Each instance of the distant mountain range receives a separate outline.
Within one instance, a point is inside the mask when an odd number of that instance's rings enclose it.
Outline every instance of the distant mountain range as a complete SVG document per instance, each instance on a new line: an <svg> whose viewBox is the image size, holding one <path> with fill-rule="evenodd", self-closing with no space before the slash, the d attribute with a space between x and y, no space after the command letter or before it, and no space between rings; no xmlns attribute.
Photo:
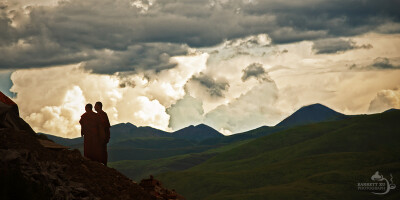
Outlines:
<svg viewBox="0 0 400 200"><path fill-rule="evenodd" d="M123 141L129 139L138 138L142 138L163 137L168 137L171 133L166 132L161 130L150 127L138 127L130 123L122 123L111 126L110 130L111 134L110 143L111 144Z"/></svg>
<svg viewBox="0 0 400 200"><path fill-rule="evenodd" d="M163 158L191 153L198 153L203 151L237 142L260 137L290 128L295 126L324 121L330 121L344 119L349 117L320 104L312 104L314 105L304 106L285 119L280 123L274 127L265 126L242 133L226 136L220 133L216 130L204 124L200 124L195 126L192 125L171 133L160 130L150 127L138 127L130 123L122 123L114 125L110 128L111 134L111 138L108 145L109 151L109 161L130 160L146 160ZM69 139L48 135L48 138L60 144L83 151L83 137Z"/></svg>
<svg viewBox="0 0 400 200"><path fill-rule="evenodd" d="M111 133L110 144L117 143L128 139L141 138L156 138L167 137L179 139L191 140L196 141L200 141L211 138L219 138L225 136L214 129L204 124L200 124L195 126L192 125L171 133L150 127L138 127L130 123L121 123L111 126L110 131ZM83 138L80 137L71 139L59 137L47 134L44 134L50 139L51 139L55 142L66 146L70 146L77 145L83 142Z"/></svg>
<svg viewBox="0 0 400 200"><path fill-rule="evenodd" d="M83 143L83 138L81 137L71 139L67 138L64 138L48 134L43 133L39 133L37 134L42 134L46 135L47 138L55 142L56 143L66 146L71 147L78 145L84 144Z"/></svg>
<svg viewBox="0 0 400 200"><path fill-rule="evenodd" d="M205 139L222 137L225 136L214 129L204 124L200 124L196 126L192 125L171 133L160 130L150 127L137 127L130 123L120 123L122 124L117 124L111 127L110 129L112 137L110 142L118 142L125 139L130 138L135 138L158 137L167 137L183 139L196 141L200 141Z"/></svg>
<svg viewBox="0 0 400 200"><path fill-rule="evenodd" d="M225 136L214 129L206 125L202 124L195 126L189 126L172 133L167 132L150 127L138 127L130 123L122 123L114 125L110 128L111 136L110 141L108 145L109 161L130 160L144 160L164 158L172 156L190 153L199 153L218 146L214 144L199 144L199 142L206 139L220 138ZM82 153L83 149L83 138L80 137L72 139L63 138L45 134L47 137L55 142L69 147L79 149Z"/></svg>
<svg viewBox="0 0 400 200"><path fill-rule="evenodd" d="M206 140L209 142L213 140L225 140L223 135L216 130L204 124L200 124L195 126L192 125L171 133L160 130L150 127L138 127L130 123L121 123L112 126L110 130L112 136L110 140L110 144L123 141L127 139L138 138L163 137L168 137L180 139L191 140L199 142ZM312 104L301 108L273 127L264 126L256 129L264 130L262 132L273 132L276 130L282 130L282 126L286 128L301 125L325 121L331 121L345 119L351 117L335 111L321 104ZM48 135L49 138L61 144L68 146L75 145L83 142L81 138L69 139ZM253 130L251 130L253 136L248 135L247 132L231 135L229 140L239 140L242 138L257 137ZM269 128L269 131L265 130Z"/></svg>

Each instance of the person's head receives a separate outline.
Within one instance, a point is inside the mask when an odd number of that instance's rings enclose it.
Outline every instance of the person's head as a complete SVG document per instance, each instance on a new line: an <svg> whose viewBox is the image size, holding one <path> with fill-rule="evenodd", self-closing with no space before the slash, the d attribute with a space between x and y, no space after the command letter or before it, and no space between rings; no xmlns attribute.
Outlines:
<svg viewBox="0 0 400 200"><path fill-rule="evenodd" d="M93 111L92 110L93 107L92 104L88 103L90 104L86 104L85 109L87 112Z"/></svg>
<svg viewBox="0 0 400 200"><path fill-rule="evenodd" d="M100 102L96 102L95 105L95 110L97 111L101 111L102 109L102 103Z"/></svg>

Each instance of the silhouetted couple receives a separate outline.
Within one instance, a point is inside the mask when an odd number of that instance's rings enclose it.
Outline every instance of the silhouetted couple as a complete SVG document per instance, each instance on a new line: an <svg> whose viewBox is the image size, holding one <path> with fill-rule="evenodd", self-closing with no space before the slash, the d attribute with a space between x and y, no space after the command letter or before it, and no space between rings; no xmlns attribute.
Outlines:
<svg viewBox="0 0 400 200"><path fill-rule="evenodd" d="M102 109L102 102L96 102L95 109L97 113L93 112L92 108L92 104L87 104L85 107L86 112L82 115L79 122L81 125L81 136L84 137L84 156L92 160L97 161L107 166L108 153L107 155L107 144L110 138L110 125L108 117L106 113Z"/></svg>

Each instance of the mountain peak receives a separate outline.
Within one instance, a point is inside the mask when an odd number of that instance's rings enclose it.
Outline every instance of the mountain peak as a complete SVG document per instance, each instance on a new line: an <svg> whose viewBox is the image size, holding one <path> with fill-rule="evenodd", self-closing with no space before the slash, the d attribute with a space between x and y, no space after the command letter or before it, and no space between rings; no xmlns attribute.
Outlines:
<svg viewBox="0 0 400 200"><path fill-rule="evenodd" d="M193 127L200 128L209 128L213 129L213 128L205 124L201 123L201 124L196 125Z"/></svg>
<svg viewBox="0 0 400 200"><path fill-rule="evenodd" d="M312 104L301 107L299 110L306 109L321 109L330 110L334 111L332 109L324 105L319 103L314 103L316 104Z"/></svg>
<svg viewBox="0 0 400 200"><path fill-rule="evenodd" d="M192 140L196 140L198 141L210 138L221 137L223 137L223 134L219 133L218 131L207 125L203 124L199 124L195 126L193 125L191 125L189 126L181 129L173 133L172 132L172 137L185 139Z"/></svg>
<svg viewBox="0 0 400 200"><path fill-rule="evenodd" d="M136 128L138 127L133 124L129 122L125 123L121 123L113 125L113 127L119 127L119 126L127 128Z"/></svg>
<svg viewBox="0 0 400 200"><path fill-rule="evenodd" d="M347 116L341 113L337 112L330 108L326 106L319 103L315 103L317 104L313 104L305 106L304 106L299 109L291 115L276 125L277 126L294 126L325 121L330 121L342 119L347 117Z"/></svg>
<svg viewBox="0 0 400 200"><path fill-rule="evenodd" d="M400 110L400 109L392 108L390 109L389 109L383 112L384 113L389 112L396 111Z"/></svg>

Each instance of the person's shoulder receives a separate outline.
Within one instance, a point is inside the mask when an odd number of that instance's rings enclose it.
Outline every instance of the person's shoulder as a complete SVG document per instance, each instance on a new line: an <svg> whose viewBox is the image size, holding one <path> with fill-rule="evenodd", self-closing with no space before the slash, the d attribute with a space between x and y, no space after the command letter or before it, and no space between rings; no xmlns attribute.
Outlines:
<svg viewBox="0 0 400 200"><path fill-rule="evenodd" d="M95 112L91 112L90 115L93 116L97 116L99 115Z"/></svg>
<svg viewBox="0 0 400 200"><path fill-rule="evenodd" d="M100 116L101 115L106 115L107 117L107 113L102 110L98 112Z"/></svg>
<svg viewBox="0 0 400 200"><path fill-rule="evenodd" d="M97 119L101 119L102 118L102 114L99 112L94 112L94 115Z"/></svg>

